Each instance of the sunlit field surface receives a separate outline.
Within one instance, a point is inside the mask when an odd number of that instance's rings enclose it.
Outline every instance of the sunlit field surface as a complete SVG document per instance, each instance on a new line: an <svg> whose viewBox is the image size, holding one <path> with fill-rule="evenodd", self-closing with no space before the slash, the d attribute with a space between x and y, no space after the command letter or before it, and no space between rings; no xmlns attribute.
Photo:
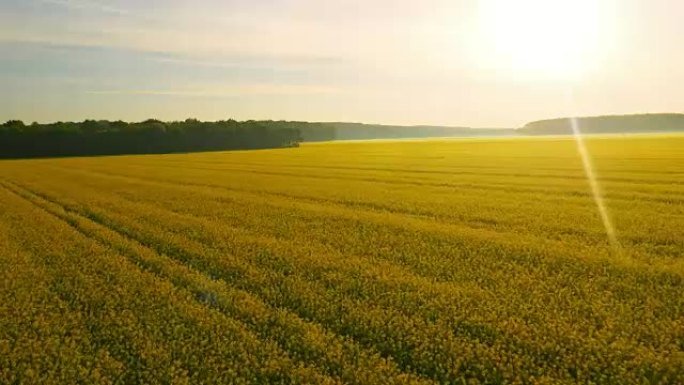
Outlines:
<svg viewBox="0 0 684 385"><path fill-rule="evenodd" d="M619 245L610 244L573 138L375 142L304 144L300 148L238 152L7 161L0 161L0 383L163 383L350 383L361 384L454 383L684 383L684 136L587 137L586 143Z"/></svg>

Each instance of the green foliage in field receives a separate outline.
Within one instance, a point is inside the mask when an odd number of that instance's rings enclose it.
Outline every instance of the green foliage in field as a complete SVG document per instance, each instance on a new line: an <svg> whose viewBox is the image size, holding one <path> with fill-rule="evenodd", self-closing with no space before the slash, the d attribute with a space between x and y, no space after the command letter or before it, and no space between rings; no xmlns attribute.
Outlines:
<svg viewBox="0 0 684 385"><path fill-rule="evenodd" d="M243 152L11 161L0 162L0 383L349 383L353 384L508 383L683 383L684 375L684 136L641 137L588 138L588 145L620 245L617 249L610 246L573 140L565 138L307 144L299 148Z"/></svg>

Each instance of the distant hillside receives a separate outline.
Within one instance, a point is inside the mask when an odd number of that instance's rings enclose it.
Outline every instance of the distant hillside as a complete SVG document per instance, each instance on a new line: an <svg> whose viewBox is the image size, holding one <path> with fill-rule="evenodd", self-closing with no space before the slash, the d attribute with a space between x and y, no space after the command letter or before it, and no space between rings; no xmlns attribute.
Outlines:
<svg viewBox="0 0 684 385"><path fill-rule="evenodd" d="M329 123L310 123L299 126L303 141L348 140L383 139L414 138L447 137L505 136L512 136L516 134L514 129L477 129L465 127L430 126L401 126L355 123L336 122Z"/></svg>
<svg viewBox="0 0 684 385"><path fill-rule="evenodd" d="M307 142L314 141L385 139L448 137L501 137L535 135L569 135L573 133L569 117L530 122L520 129L498 129L419 125L421 126L401 126L342 122L314 123L296 122L296 127L300 130L303 141ZM577 119L581 132L587 134L616 133L646 133L669 132L684 132L684 114L670 113L656 114L616 115L611 116L581 117Z"/></svg>
<svg viewBox="0 0 684 385"><path fill-rule="evenodd" d="M658 114L618 115L610 116L584 117L577 118L578 125L582 133L592 134L595 133L643 133L666 132L684 132L684 114L668 113ZM559 119L542 120L529 123L517 131L522 135L561 135L573 133L570 118L561 118Z"/></svg>

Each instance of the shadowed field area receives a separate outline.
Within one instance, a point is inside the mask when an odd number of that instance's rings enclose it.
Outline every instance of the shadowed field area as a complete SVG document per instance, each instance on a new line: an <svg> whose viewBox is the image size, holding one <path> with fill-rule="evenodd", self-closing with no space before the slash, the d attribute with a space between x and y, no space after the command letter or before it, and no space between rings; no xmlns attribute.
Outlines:
<svg viewBox="0 0 684 385"><path fill-rule="evenodd" d="M81 378L90 383L354 383L358 384L455 383L684 383L684 135L589 137L586 142L619 246L610 244L574 140L566 137L304 144L290 149L162 155L0 161L0 383L72 383Z"/></svg>

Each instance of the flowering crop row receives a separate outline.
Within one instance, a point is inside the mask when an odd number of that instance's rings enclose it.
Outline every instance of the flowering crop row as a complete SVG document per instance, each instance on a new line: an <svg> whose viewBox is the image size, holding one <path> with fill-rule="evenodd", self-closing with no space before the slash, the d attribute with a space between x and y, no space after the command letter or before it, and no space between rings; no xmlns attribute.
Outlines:
<svg viewBox="0 0 684 385"><path fill-rule="evenodd" d="M304 146L291 150L0 162L0 279L0 382L47 383L368 383L675 383L684 381L684 261L684 137L675 137L601 138L587 140L620 246L610 244L572 140L557 139L327 144Z"/></svg>

